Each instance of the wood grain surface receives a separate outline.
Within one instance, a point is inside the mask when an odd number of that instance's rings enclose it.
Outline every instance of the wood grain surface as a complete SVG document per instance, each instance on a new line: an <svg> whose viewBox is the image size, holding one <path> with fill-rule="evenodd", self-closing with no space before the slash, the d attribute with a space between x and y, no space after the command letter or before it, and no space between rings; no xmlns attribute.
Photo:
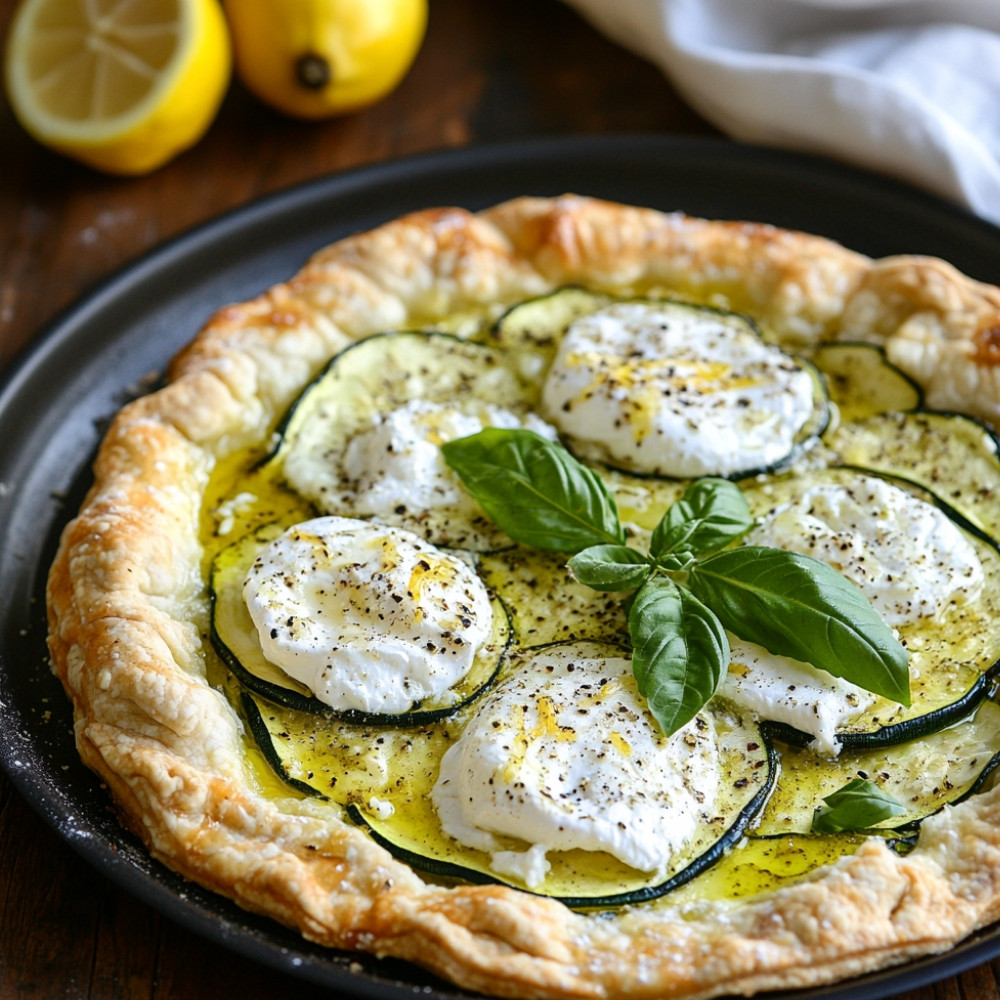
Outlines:
<svg viewBox="0 0 1000 1000"><path fill-rule="evenodd" d="M256 197L325 174L415 153L532 136L636 131L711 135L715 130L689 108L655 68L612 44L557 0L431 0L428 34L415 64L401 86L383 102L352 116L320 123L296 122L265 109L234 81L215 124L198 145L159 171L137 180L106 177L46 151L21 131L5 102L0 99L0 369L11 361L50 320L108 274L169 237ZM90 1000L195 1000L237 997L246 1000L292 995L301 1000L331 995L209 944L138 902L81 861L33 812L0 773L0 1000L83 998ZM997 965L993 962L907 995L913 998L997 1000ZM5 35L13 0L0 0L0 35Z"/></svg>

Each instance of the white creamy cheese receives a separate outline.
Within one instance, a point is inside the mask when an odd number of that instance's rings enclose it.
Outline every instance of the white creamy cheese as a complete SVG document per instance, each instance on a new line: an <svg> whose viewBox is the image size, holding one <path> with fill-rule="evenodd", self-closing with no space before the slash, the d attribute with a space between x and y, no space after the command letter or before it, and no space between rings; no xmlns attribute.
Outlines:
<svg viewBox="0 0 1000 1000"><path fill-rule="evenodd" d="M445 691L469 672L478 649L490 637L493 612L486 588L468 564L403 530L349 518L321 517L296 525L266 546L256 558L244 584L244 597L266 658L308 687L318 699L337 709L392 713L403 712L415 702Z"/></svg>
<svg viewBox="0 0 1000 1000"><path fill-rule="evenodd" d="M634 470L674 476L724 475L771 465L791 454L796 437L814 411L812 376L780 350L765 343L749 326L725 322L708 311L667 303L618 303L576 320L568 329L543 386L544 413L572 440L600 448L609 460Z"/></svg>
<svg viewBox="0 0 1000 1000"><path fill-rule="evenodd" d="M636 690L628 658L599 658L571 647L554 647L541 651L490 695L455 744L446 752L431 796L445 832L464 844L493 854L494 870L519 876L531 887L545 878L547 852L575 849L606 852L642 871L660 871L712 810L720 778L716 736L710 721L701 715L671 737L664 736ZM502 850L497 835L517 838L531 845L525 852Z"/></svg>
<svg viewBox="0 0 1000 1000"><path fill-rule="evenodd" d="M940 509L881 479L860 475L850 486L823 483L806 489L799 497L772 510L745 538L746 543L777 547L809 555L824 561L858 586L888 625L897 626L937 617L952 603L963 603L975 597L983 583L983 568L975 549L959 529Z"/></svg>
<svg viewBox="0 0 1000 1000"><path fill-rule="evenodd" d="M719 689L719 694L748 709L761 718L785 723L813 736L813 750L835 755L839 749L834 736L843 725L875 703L875 696L851 683L800 661L772 654L762 647L729 635L731 654L729 669Z"/></svg>
<svg viewBox="0 0 1000 1000"><path fill-rule="evenodd" d="M848 486L827 482L810 487L794 499L771 510L746 537L745 542L800 552L826 562L858 586L887 623L897 627L940 616L951 603L961 603L974 597L983 583L983 569L975 549L953 522L934 506L879 478L860 476ZM875 703L875 697L857 686L799 661L771 654L759 646L731 637L731 665L719 692L762 717L787 723L814 737L814 748L824 752L836 752L835 731Z"/></svg>
<svg viewBox="0 0 1000 1000"><path fill-rule="evenodd" d="M465 400L461 409L457 405L416 399L392 411L373 414L372 421L352 436L341 454L319 454L307 451L289 456L284 472L291 485L305 495L319 499L324 510L362 517L373 516L411 529L433 540L442 540L435 527L446 527L448 519L462 523L486 516L442 458L441 444L479 432L485 427L514 428L526 427L554 440L556 431L532 413L523 418L510 410L477 400Z"/></svg>

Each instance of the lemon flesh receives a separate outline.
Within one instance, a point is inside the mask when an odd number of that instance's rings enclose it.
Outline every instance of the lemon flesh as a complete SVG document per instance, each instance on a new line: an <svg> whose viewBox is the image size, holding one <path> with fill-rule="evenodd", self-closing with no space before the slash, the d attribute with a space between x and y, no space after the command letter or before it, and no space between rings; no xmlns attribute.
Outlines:
<svg viewBox="0 0 1000 1000"><path fill-rule="evenodd" d="M217 0L25 0L15 13L5 54L5 82L12 109L24 128L43 144L99 169L118 174L141 174L156 168L198 140L214 118L231 76L231 55L227 29Z"/></svg>

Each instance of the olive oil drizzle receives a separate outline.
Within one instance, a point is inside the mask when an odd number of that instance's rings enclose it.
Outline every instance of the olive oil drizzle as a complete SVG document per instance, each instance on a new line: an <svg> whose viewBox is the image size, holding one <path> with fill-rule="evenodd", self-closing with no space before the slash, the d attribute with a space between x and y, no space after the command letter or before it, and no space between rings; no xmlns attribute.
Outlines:
<svg viewBox="0 0 1000 1000"><path fill-rule="evenodd" d="M1000 636L1000 552L985 528L976 543L990 580L988 597L980 606L949 610L947 620L912 629L906 639L917 660L913 716L926 711L928 691L939 708L952 703L981 682L983 699L970 698L969 714L905 750L916 764L899 764L900 751L848 746L834 762L786 740L779 748L781 776L766 808L712 864L670 895L670 905L705 899L733 899L773 890L855 851L865 838L862 834L814 835L807 831L812 805L845 777L874 775L893 783L894 771L934 773L932 787L910 797L911 812L904 821L876 832L895 850L911 847L921 818L988 785L999 758L990 736L1000 729L993 670ZM414 842L442 840L424 806L414 807L426 794L426 774L457 734L474 706L467 706L445 721L410 730L317 719L249 697L221 658L206 643L210 678L248 720L247 763L262 794L274 797L307 797L328 802L333 810L355 810L355 819L376 816L387 801L403 820L410 808ZM608 638L622 635L622 612L608 595L592 595L592 604L575 594L569 617L557 597L567 586L556 567L511 549L483 557L484 576L497 582L508 575L514 628L523 646L564 638ZM232 541L271 522L287 526L316 515L314 508L285 487L260 450L248 450L220 463L212 475L201 517L205 578L218 552ZM830 445L840 443L848 460L873 455L881 472L899 471L907 453L900 442L920 424L919 416L902 414L867 417L862 437L843 424L826 437ZM682 489L684 483L652 481L610 471L605 479L635 531L647 530ZM1000 525L989 517L985 493L1000 482L1000 465L984 436L974 490L956 489L956 508L968 501L970 518L992 530ZM793 474L757 478L746 490L759 510L795 478ZM919 658L942 660L941 643L952 649L953 669L931 685ZM889 726L907 718L896 706L882 705L865 725ZM936 468L922 477L935 483L948 479L948 468ZM874 433L892 434L901 434L876 448ZM614 886L614 865L600 857ZM947 433L937 415L932 421L937 434ZM298 748L293 754L274 751L281 746ZM551 630L552 621L567 627L561 633Z"/></svg>

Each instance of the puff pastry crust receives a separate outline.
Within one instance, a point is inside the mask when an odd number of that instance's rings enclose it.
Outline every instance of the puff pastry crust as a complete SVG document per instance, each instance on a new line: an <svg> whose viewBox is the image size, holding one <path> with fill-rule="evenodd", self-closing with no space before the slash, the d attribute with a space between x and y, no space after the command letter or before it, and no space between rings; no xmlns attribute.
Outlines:
<svg viewBox="0 0 1000 1000"><path fill-rule="evenodd" d="M207 609L198 526L206 484L215 463L270 434L276 420L330 357L351 340L388 328L410 327L468 310L495 309L572 282L617 292L666 287L717 292L793 340L862 339L885 344L889 357L925 387L930 406L962 409L991 420L1000 418L1000 289L972 281L939 260L917 257L872 260L821 238L756 224L708 221L572 196L555 199L520 198L474 215L454 207L418 212L322 249L298 274L252 301L222 309L171 363L165 388L132 402L116 416L96 460L93 486L79 515L67 527L49 579L50 648L54 667L75 705L75 736L83 759L108 785L124 822L144 839L153 855L183 874L328 946L408 959L467 989L514 997L705 997L824 984L942 950L1000 916L1000 788L925 821L917 849L901 858L876 841L804 881L737 903L707 902L686 908L626 909L612 920L572 912L557 902L498 886L443 887L427 883L356 829L313 803L260 796L247 777L239 719L206 678L204 639Z"/></svg>

